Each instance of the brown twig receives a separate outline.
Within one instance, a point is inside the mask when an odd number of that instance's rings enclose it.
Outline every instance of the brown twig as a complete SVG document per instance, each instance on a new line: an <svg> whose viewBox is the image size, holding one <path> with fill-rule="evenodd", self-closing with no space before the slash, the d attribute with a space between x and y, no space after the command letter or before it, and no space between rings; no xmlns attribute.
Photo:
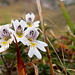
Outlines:
<svg viewBox="0 0 75 75"><path fill-rule="evenodd" d="M32 65L33 65L35 71L35 75L38 75L38 69L36 65L30 62L30 63L25 64L22 68L22 69L27 66Z"/></svg>
<svg viewBox="0 0 75 75"><path fill-rule="evenodd" d="M20 53L20 49L19 49L17 40L15 36L16 35L13 35L16 43L16 47L17 55L17 63L18 71L18 75L27 75L26 72L26 68L22 68L24 69L21 68L24 66L24 60L23 62L22 57ZM22 69L22 70L21 71L21 69Z"/></svg>
<svg viewBox="0 0 75 75"><path fill-rule="evenodd" d="M43 19L41 6L40 1L41 0L36 0L37 5L40 18L42 28L44 39L44 40L47 44L48 42L46 38L44 25ZM51 75L54 75L54 70L53 69L51 56L49 51L49 47L47 46L46 48L47 56L49 60L50 69Z"/></svg>
<svg viewBox="0 0 75 75"><path fill-rule="evenodd" d="M56 54L63 68L63 70L65 73L67 75L66 69L61 60L54 47L49 39L47 38L48 41Z"/></svg>
<svg viewBox="0 0 75 75"><path fill-rule="evenodd" d="M64 69L64 71L66 75L67 75L66 69L65 65L64 54L62 46L61 45L62 54L64 66L65 71Z"/></svg>

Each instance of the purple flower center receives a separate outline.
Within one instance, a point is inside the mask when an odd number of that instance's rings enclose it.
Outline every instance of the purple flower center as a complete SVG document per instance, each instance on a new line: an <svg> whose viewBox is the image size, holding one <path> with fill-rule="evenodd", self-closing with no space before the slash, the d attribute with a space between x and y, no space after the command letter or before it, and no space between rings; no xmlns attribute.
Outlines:
<svg viewBox="0 0 75 75"><path fill-rule="evenodd" d="M6 29L3 29L3 33L6 34L8 33Z"/></svg>
<svg viewBox="0 0 75 75"><path fill-rule="evenodd" d="M31 35L29 36L33 39L35 39L37 35L36 32L36 31L31 30L29 35Z"/></svg>
<svg viewBox="0 0 75 75"><path fill-rule="evenodd" d="M30 30L30 35L33 36L34 36L35 32L32 30L31 32Z"/></svg>
<svg viewBox="0 0 75 75"><path fill-rule="evenodd" d="M32 18L30 17L29 16L27 24L28 22L29 26L32 22Z"/></svg>
<svg viewBox="0 0 75 75"><path fill-rule="evenodd" d="M22 30L22 28L20 24L17 28L19 29L17 30Z"/></svg>
<svg viewBox="0 0 75 75"><path fill-rule="evenodd" d="M16 34L19 36L23 35L23 30L21 26L22 25L19 25L16 30Z"/></svg>
<svg viewBox="0 0 75 75"><path fill-rule="evenodd" d="M4 39L7 40L11 38L11 34L10 36L11 32L10 34L7 29L3 29L1 32L1 36L0 39Z"/></svg>

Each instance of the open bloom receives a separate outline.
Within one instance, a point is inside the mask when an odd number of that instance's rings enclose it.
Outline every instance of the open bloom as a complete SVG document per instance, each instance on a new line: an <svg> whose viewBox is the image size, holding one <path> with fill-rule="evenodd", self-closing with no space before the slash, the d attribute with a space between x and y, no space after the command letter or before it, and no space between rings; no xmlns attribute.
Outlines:
<svg viewBox="0 0 75 75"><path fill-rule="evenodd" d="M2 26L0 26L0 52L2 52L9 48L9 44L11 44L13 40L12 30L6 25Z"/></svg>
<svg viewBox="0 0 75 75"><path fill-rule="evenodd" d="M25 34L25 30L24 30L26 26L27 28L25 21L21 20L20 21L16 20L12 20L12 24L14 28L15 32L14 30L13 33L15 36L18 42L20 42L20 41L26 45L27 44L25 44L27 39L26 39ZM24 41L25 41L25 42L24 43Z"/></svg>
<svg viewBox="0 0 75 75"><path fill-rule="evenodd" d="M35 15L33 13L30 13L26 14L25 18L26 16L26 24L28 28L33 27L38 27L40 22L41 21L35 21L34 23Z"/></svg>
<svg viewBox="0 0 75 75"><path fill-rule="evenodd" d="M29 33L25 36L27 37L29 42L27 43L30 45L27 45L31 47L30 48L28 54L28 56L31 58L34 54L37 58L41 59L42 57L38 49L39 49L44 52L46 52L45 46L46 48L47 44L44 42L36 40L37 36L38 38L39 33L36 28L32 28L28 31Z"/></svg>

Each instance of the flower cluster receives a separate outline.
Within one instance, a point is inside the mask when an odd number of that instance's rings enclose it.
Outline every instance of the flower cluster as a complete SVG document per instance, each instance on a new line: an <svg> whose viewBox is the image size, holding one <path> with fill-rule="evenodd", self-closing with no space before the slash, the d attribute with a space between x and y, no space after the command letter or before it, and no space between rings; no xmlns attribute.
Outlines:
<svg viewBox="0 0 75 75"><path fill-rule="evenodd" d="M9 24L1 26L0 27L0 52L2 52L8 49L9 48L9 44L11 44L13 40L15 42L13 35L15 36L18 42L22 42L23 44L28 46L29 47L28 56L31 58L34 54L37 58L41 59L42 57L38 49L39 49L44 52L46 52L45 46L46 46L48 45L44 42L40 41L37 40L37 38L39 35L38 29L40 21L35 21L34 23L35 15L33 13L30 13L26 14L25 18L27 19L23 20L22 19L20 20L13 20L12 19L11 24L13 28L12 30L9 25Z"/></svg>

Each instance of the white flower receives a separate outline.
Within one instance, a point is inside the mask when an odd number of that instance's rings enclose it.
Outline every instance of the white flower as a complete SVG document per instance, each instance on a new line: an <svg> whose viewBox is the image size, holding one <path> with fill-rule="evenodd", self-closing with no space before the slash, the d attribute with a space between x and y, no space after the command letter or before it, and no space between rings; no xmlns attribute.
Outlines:
<svg viewBox="0 0 75 75"><path fill-rule="evenodd" d="M25 36L25 30L24 30L26 26L27 28L26 23L26 22L22 20L18 21L19 20L12 20L12 24L14 28L15 32L14 30L13 33L15 36L18 42L22 41L21 42L25 44L23 45L26 45L26 43L27 38ZM25 42L24 42L24 41L25 41Z"/></svg>
<svg viewBox="0 0 75 75"><path fill-rule="evenodd" d="M38 38L39 33L36 28L33 28L28 31L29 33L25 36L27 37L29 42L28 41L28 46L30 46L30 48L28 54L28 56L31 58L34 54L37 58L41 59L42 57L39 51L37 50L39 49L44 52L46 52L45 46L46 48L47 44L44 42L36 40L37 36Z"/></svg>
<svg viewBox="0 0 75 75"><path fill-rule="evenodd" d="M26 14L26 24L28 28L33 27L38 27L40 22L41 21L35 21L34 23L35 15L33 13L30 13Z"/></svg>
<svg viewBox="0 0 75 75"><path fill-rule="evenodd" d="M12 24L6 24L3 26L6 26L10 28L12 27ZM2 26L4 25L0 25L0 27Z"/></svg>
<svg viewBox="0 0 75 75"><path fill-rule="evenodd" d="M0 26L0 52L4 51L9 48L9 44L11 44L13 40L12 30L6 25L2 26Z"/></svg>
<svg viewBox="0 0 75 75"><path fill-rule="evenodd" d="M24 32L27 33L24 35L28 38L26 39L30 39L35 40L39 35L38 28L30 28Z"/></svg>
<svg viewBox="0 0 75 75"><path fill-rule="evenodd" d="M35 40L36 41L31 41L30 44L30 48L28 54L28 55L30 58L34 55L36 55L37 58L41 59L42 57L39 51L37 50L39 49L44 52L46 52L45 46L46 48L47 44L46 43L41 41Z"/></svg>

